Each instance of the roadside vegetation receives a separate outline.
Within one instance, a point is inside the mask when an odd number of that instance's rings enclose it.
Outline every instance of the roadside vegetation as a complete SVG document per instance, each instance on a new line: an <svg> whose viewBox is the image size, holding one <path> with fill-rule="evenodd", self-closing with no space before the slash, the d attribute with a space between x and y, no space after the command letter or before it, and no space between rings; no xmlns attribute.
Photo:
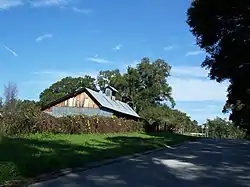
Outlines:
<svg viewBox="0 0 250 187"><path fill-rule="evenodd" d="M227 120L218 117L214 119L208 119L206 123L202 126L204 126L204 131L203 129L204 135L204 136L212 138L221 139L242 139L246 138L246 130L236 126L231 122Z"/></svg>
<svg viewBox="0 0 250 187"><path fill-rule="evenodd" d="M103 160L145 151L157 148L161 148L167 145L172 145L180 143L187 140L191 140L195 137L191 137L170 133L148 133L150 134L135 132L130 133L93 134L82 135L48 134L39 134L23 135L16 137L9 136L4 138L3 139L0 145L0 185L7 181L19 180L26 179L31 179L44 173L56 171L60 169L80 167L86 166L87 164Z"/></svg>

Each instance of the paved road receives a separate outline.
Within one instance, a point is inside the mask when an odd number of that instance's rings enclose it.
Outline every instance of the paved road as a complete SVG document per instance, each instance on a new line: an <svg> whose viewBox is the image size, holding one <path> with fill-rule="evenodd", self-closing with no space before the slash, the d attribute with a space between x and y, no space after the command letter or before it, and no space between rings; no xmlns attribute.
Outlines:
<svg viewBox="0 0 250 187"><path fill-rule="evenodd" d="M214 140L201 140L198 142L193 142L187 143L179 147L174 148L118 163L97 168L84 172L76 174L71 174L54 180L32 185L30 187L86 187L197 187L195 186L204 187L245 187L250 186L250 142L226 140L222 140L218 141Z"/></svg>

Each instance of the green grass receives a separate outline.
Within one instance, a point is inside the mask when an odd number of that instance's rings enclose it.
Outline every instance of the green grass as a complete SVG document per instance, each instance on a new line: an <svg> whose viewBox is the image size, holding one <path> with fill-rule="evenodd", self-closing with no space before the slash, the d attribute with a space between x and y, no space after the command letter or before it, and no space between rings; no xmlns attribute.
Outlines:
<svg viewBox="0 0 250 187"><path fill-rule="evenodd" d="M162 147L165 145L171 145L180 143L184 141L194 139L194 137L185 136L167 133L156 133L152 134L138 133L129 133L125 134L88 134L83 135L41 134L27 135L19 137L4 137L0 144L0 185L7 181L17 180L21 180L29 178L33 178L39 175L47 172L58 171L59 169L73 167L82 167L91 162L94 162L129 154L141 152L152 149Z"/></svg>

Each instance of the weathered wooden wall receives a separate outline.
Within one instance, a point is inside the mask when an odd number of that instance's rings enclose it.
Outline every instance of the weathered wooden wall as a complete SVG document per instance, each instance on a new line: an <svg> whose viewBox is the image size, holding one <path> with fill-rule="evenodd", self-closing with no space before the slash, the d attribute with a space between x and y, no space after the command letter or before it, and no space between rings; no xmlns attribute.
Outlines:
<svg viewBox="0 0 250 187"><path fill-rule="evenodd" d="M43 111L57 117L68 115L82 115L82 114L91 116L93 115L110 116L110 118L113 114L113 112L109 110L102 107L100 107L84 92L82 93L77 95L57 104L54 106L53 106Z"/></svg>
<svg viewBox="0 0 250 187"><path fill-rule="evenodd" d="M97 109L100 107L84 92L80 94L79 94L74 97L68 99L62 102L55 105L57 107L69 107L86 108L93 108ZM43 111L47 112L52 112L52 108L53 106L49 108Z"/></svg>
<svg viewBox="0 0 250 187"><path fill-rule="evenodd" d="M56 105L56 106L67 107L75 107L84 108L82 107L87 108L99 108L97 104L84 92L74 97L70 98L69 99L62 102Z"/></svg>

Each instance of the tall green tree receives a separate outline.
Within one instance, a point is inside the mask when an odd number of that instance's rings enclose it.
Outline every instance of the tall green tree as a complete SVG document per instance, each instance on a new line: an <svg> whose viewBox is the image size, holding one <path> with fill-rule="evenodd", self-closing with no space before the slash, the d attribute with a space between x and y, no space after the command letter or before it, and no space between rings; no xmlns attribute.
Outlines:
<svg viewBox="0 0 250 187"><path fill-rule="evenodd" d="M206 68L210 70L209 77L214 80L221 82L225 80L229 81L230 85L228 89L228 99L224 108L224 112L231 112L230 119L234 121L236 125L239 125L245 128L250 132L250 77L250 18L250 1L248 0L235 1L219 0L193 0L187 14L187 22L191 29L191 31L197 40L197 44L205 51L207 55L205 59L202 63L202 67Z"/></svg>
<svg viewBox="0 0 250 187"><path fill-rule="evenodd" d="M119 69L114 69L116 70L112 70L100 71L97 77L98 86L99 86L102 91L104 91L105 86L110 85L111 85L115 87L121 88L123 86L124 82L123 76L120 72Z"/></svg>
<svg viewBox="0 0 250 187"><path fill-rule="evenodd" d="M64 78L57 82L53 84L48 88L41 92L40 97L40 105L43 106L57 99L75 91L78 89L82 88L87 87L91 89L96 90L95 79L90 76L86 75L83 77L74 78L72 77L68 77Z"/></svg>
<svg viewBox="0 0 250 187"><path fill-rule="evenodd" d="M105 84L109 84L119 90L119 95L123 101L129 103L135 107L138 112L142 111L146 107L155 106L159 105L163 102L169 101L172 106L176 105L172 96L172 87L168 84L167 79L170 75L171 66L163 59L158 59L155 61L151 62L149 58L143 58L140 63L139 62L135 68L129 67L128 68L126 73L122 74L117 70L109 71L101 71L98 76L97 81L102 90Z"/></svg>
<svg viewBox="0 0 250 187"><path fill-rule="evenodd" d="M155 61L151 63L149 58L143 58L139 64L137 66L137 70L139 74L140 79L139 82L140 83L139 88L139 92L137 96L137 100L141 101L140 102L144 101L143 102L139 104L141 105L141 110L144 106L145 102L145 105L155 105L159 104L164 101L169 101L173 107L175 104L174 100L172 96L172 90L171 86L167 83L167 79L170 75L171 66L164 60L162 59L158 59ZM142 98L144 99L139 99Z"/></svg>
<svg viewBox="0 0 250 187"><path fill-rule="evenodd" d="M122 100L122 95L123 91L127 85L126 80L125 80L123 75L120 73L119 69L114 69L116 70L112 70L100 71L97 77L97 83L101 91L104 92L104 88L108 85L112 86L120 91L117 95L117 99Z"/></svg>

